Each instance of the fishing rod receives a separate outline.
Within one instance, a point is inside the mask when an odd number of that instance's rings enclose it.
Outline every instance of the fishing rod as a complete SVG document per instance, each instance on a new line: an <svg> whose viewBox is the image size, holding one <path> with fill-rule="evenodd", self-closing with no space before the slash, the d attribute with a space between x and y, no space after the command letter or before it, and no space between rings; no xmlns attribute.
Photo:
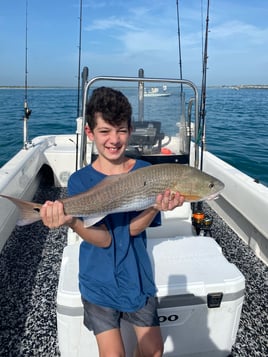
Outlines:
<svg viewBox="0 0 268 357"><path fill-rule="evenodd" d="M26 0L26 11L25 16L26 14L25 31L25 83L24 108L24 115L23 119L24 123L23 128L23 148L27 150L29 145L28 138L28 132L27 123L30 117L32 110L29 109L28 104L28 0Z"/></svg>
<svg viewBox="0 0 268 357"><path fill-rule="evenodd" d="M191 127L191 117L188 112L188 121L186 124L186 113L185 106L186 108L185 99L185 94L183 91L183 85L181 82L180 87L180 92L179 96L180 100L180 132L181 144L180 150L189 154L190 150ZM179 60L179 76L181 81L183 79L182 70L182 59L181 40L180 23L179 2L180 1L176 0L177 23L178 44Z"/></svg>
<svg viewBox="0 0 268 357"><path fill-rule="evenodd" d="M80 6L79 25L79 35L78 54L78 73L77 78L78 76L77 91L77 118L81 116L82 114L81 110L79 109L81 108L80 103L80 98L81 86L80 81L81 61L81 51L82 45L81 47L82 39L82 14L83 2L84 1L80 0ZM76 136L76 162L75 167L77 171L78 168L78 148L79 134L77 129Z"/></svg>
<svg viewBox="0 0 268 357"><path fill-rule="evenodd" d="M207 67L208 53L207 55L208 43L209 21L209 14L210 0L207 0L207 12L206 23L205 38L205 42L203 52L203 60L202 79L201 92L200 109L199 113L200 117L199 122L199 136L201 139L201 147L200 168L202 171L203 167L203 158L205 147L205 133L206 105L206 83Z"/></svg>
<svg viewBox="0 0 268 357"><path fill-rule="evenodd" d="M80 7L79 26L79 36L78 55L78 77L77 96L77 116L78 118L81 114L80 105L80 90L81 90L80 86L80 82L81 60L81 52L82 34L82 4L83 6L82 0L80 0Z"/></svg>
<svg viewBox="0 0 268 357"><path fill-rule="evenodd" d="M179 58L179 69L180 79L182 79L182 62L181 45L180 27L179 4L179 1L177 0L176 0L176 4L177 18L177 26L178 40ZM181 93L183 89L183 86L181 83Z"/></svg>
<svg viewBox="0 0 268 357"><path fill-rule="evenodd" d="M202 68L202 75L201 94L199 114L198 140L201 140L200 145L201 145L200 164L200 170L203 171L203 159L205 147L205 119L206 113L205 109L206 105L206 83L207 65L208 53L207 55L208 40L209 8L209 0L207 0L207 15L206 19L205 40L204 47L201 48L203 53ZM203 202L197 202L194 211L198 213L203 213ZM203 27L202 29L202 35L203 33ZM202 46L203 46L203 39L202 41ZM202 5L202 0L201 3Z"/></svg>

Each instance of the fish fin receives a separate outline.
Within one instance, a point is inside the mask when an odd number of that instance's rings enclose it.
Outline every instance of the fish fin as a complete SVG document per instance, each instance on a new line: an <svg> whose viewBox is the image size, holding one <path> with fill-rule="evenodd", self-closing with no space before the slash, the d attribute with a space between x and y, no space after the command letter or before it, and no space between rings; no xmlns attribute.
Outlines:
<svg viewBox="0 0 268 357"><path fill-rule="evenodd" d="M85 226L86 228L92 226L104 218L107 215L103 215L96 217L96 216L92 218L92 217L89 216L83 217L84 224L84 228Z"/></svg>
<svg viewBox="0 0 268 357"><path fill-rule="evenodd" d="M22 226L33 223L41 219L39 212L42 205L37 203L26 201L16 198L4 195L0 195L0 197L7 199L16 205L19 209L19 218L17 222L17 225Z"/></svg>

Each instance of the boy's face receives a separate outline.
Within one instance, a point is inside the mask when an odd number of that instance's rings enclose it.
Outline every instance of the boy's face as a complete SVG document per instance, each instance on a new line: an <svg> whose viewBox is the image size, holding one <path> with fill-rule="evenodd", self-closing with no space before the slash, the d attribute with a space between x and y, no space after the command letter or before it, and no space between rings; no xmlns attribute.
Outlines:
<svg viewBox="0 0 268 357"><path fill-rule="evenodd" d="M94 141L98 151L99 155L100 155L110 161L116 161L124 156L128 143L129 138L131 133L128 127L127 122L123 122L120 126L113 126L105 121L102 116L100 112L96 114L96 126L92 132L88 127L86 131L90 140Z"/></svg>

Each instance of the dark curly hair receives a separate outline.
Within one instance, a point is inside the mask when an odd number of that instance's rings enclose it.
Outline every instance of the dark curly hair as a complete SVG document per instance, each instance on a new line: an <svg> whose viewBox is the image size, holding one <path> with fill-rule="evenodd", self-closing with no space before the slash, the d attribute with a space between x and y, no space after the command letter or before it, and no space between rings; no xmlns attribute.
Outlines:
<svg viewBox="0 0 268 357"><path fill-rule="evenodd" d="M87 104L86 109L86 120L91 131L93 131L96 125L96 120L95 113L101 113L104 120L111 125L118 126L124 122L127 122L128 128L129 130L131 127L131 123L132 109L130 104L126 96L121 92L117 90L107 87L102 87L97 88L93 91L91 96Z"/></svg>

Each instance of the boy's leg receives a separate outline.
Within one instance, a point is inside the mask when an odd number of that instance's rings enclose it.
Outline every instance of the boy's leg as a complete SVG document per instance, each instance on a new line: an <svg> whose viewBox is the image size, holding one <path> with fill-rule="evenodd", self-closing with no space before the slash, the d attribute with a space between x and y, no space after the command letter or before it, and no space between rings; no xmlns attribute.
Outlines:
<svg viewBox="0 0 268 357"><path fill-rule="evenodd" d="M120 329L113 329L100 333L95 336L97 341L99 352L99 356L102 357L124 357L125 353L122 339L120 331Z"/></svg>
<svg viewBox="0 0 268 357"><path fill-rule="evenodd" d="M157 311L157 298L153 297L149 297L144 307L137 311L132 313L124 313L123 318L133 325L136 334L137 340L137 347L135 357L161 357L163 354L163 344Z"/></svg>
<svg viewBox="0 0 268 357"><path fill-rule="evenodd" d="M135 352L135 357L161 357L163 354L163 342L161 334L161 331L159 326L149 327L144 327L134 326L137 338L137 348Z"/></svg>
<svg viewBox="0 0 268 357"><path fill-rule="evenodd" d="M82 300L84 307L84 323L86 327L94 333L98 345L99 353L99 357L124 357L125 353L121 335L120 330L120 312L111 308L96 305L89 302L82 298Z"/></svg>

